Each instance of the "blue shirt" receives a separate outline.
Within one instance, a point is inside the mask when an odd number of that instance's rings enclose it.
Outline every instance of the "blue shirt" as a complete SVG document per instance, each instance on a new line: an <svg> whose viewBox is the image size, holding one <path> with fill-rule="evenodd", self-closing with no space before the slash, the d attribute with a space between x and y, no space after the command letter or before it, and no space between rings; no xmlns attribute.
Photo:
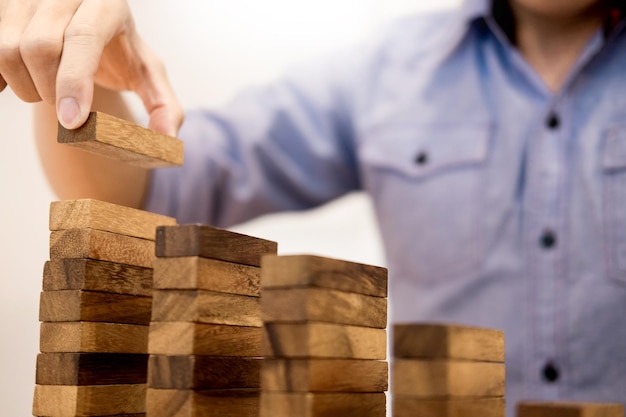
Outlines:
<svg viewBox="0 0 626 417"><path fill-rule="evenodd" d="M495 24L487 1L466 1L461 11L405 19L379 40L369 46L302 69L271 86L242 94L223 110L190 112L180 135L186 142L185 167L155 172L146 209L176 216L180 222L202 222L226 227L266 212L312 208L353 190L365 190L373 198L387 254L390 276L390 321L446 321L504 329L507 343L507 400L509 416L520 399L556 399L626 402L626 38L620 26L607 36L601 30L592 38L560 92L552 93Z"/></svg>

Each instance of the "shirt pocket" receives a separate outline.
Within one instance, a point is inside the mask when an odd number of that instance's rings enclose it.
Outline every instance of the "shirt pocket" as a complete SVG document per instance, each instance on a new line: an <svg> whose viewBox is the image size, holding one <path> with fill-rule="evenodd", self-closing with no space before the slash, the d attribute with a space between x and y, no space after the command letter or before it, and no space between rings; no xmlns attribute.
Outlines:
<svg viewBox="0 0 626 417"><path fill-rule="evenodd" d="M618 282L626 284L626 125L607 129L601 155L603 193L605 254L607 262L609 277Z"/></svg>
<svg viewBox="0 0 626 417"><path fill-rule="evenodd" d="M363 148L364 175L366 186L371 193L379 215L381 230L386 243L388 262L400 278L428 284L466 277L474 273L482 266L484 259L484 247L481 213L485 183L485 167L489 152L490 129L488 125L448 125L444 126L396 126L379 129L368 136Z"/></svg>

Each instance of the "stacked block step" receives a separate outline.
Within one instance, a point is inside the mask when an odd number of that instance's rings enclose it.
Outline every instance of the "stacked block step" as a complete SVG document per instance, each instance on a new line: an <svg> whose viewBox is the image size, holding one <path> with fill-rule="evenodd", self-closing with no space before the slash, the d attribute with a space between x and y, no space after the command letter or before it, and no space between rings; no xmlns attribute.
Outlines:
<svg viewBox="0 0 626 417"><path fill-rule="evenodd" d="M522 402L517 405L517 416L520 417L625 417L624 404L604 403L563 402Z"/></svg>

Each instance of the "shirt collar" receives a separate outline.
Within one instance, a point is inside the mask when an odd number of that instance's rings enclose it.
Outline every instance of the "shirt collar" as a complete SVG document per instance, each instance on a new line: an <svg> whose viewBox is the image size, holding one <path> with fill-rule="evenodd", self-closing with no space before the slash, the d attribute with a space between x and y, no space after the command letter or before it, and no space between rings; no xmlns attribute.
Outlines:
<svg viewBox="0 0 626 417"><path fill-rule="evenodd" d="M466 0L462 3L461 10L461 14L464 21L469 23L479 18L485 18L491 14L491 0Z"/></svg>

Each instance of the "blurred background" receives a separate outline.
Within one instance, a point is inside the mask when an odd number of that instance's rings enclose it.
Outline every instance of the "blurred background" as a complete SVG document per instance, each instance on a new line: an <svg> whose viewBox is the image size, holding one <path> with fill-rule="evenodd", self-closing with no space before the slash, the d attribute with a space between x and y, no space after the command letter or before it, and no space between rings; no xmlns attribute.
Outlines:
<svg viewBox="0 0 626 417"><path fill-rule="evenodd" d="M246 86L262 84L278 77L289 66L310 60L328 51L357 43L399 16L457 6L460 0L275 0L149 0L130 0L139 31L165 61L171 80L184 107L220 106ZM29 416L31 411L35 364L39 340L38 307L43 265L48 258L48 204L55 199L42 173L32 137L32 124L30 106L21 102L8 90L0 94L0 124L3 133L0 142L0 293L0 402L4 416ZM363 194L353 194L310 212L272 215L235 227L238 231L278 241L280 253L311 253L384 266L384 258L369 201ZM142 109L133 97L128 97L139 116Z"/></svg>

